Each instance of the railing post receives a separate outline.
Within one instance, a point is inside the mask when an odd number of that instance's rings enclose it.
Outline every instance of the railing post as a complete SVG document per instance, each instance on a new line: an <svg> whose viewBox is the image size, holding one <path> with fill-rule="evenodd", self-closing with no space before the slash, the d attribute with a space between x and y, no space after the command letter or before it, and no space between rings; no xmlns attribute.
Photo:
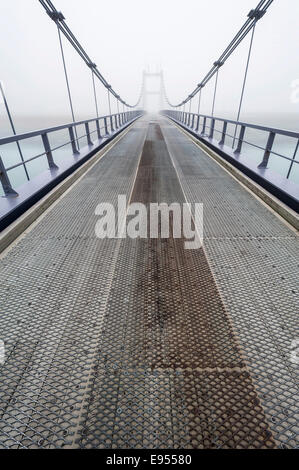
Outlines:
<svg viewBox="0 0 299 470"><path fill-rule="evenodd" d="M298 139L293 156L293 158L288 171L287 178L288 180L292 171L293 166L295 161L299 146L299 141Z"/></svg>
<svg viewBox="0 0 299 470"><path fill-rule="evenodd" d="M195 128L194 127L194 124L195 116L193 113L192 118L191 129Z"/></svg>
<svg viewBox="0 0 299 470"><path fill-rule="evenodd" d="M205 117L204 116L203 126L202 130L201 135L204 135L206 130L206 122L207 118Z"/></svg>
<svg viewBox="0 0 299 470"><path fill-rule="evenodd" d="M107 117L104 117L104 123L105 133L105 137L109 136L108 128Z"/></svg>
<svg viewBox="0 0 299 470"><path fill-rule="evenodd" d="M236 150L233 152L236 154L240 154L241 152L244 138L246 127L242 125L240 131L238 142L238 144Z"/></svg>
<svg viewBox="0 0 299 470"><path fill-rule="evenodd" d="M211 127L209 137L211 139L212 139L214 135L215 121L215 120L214 117L211 121Z"/></svg>
<svg viewBox="0 0 299 470"><path fill-rule="evenodd" d="M1 157L0 158L0 179L3 189L5 196L11 196L16 197L20 195L12 188L12 187L6 170Z"/></svg>
<svg viewBox="0 0 299 470"><path fill-rule="evenodd" d="M87 142L89 146L93 146L93 142L91 140L90 133L89 124L87 121L85 124L85 128L86 132Z"/></svg>
<svg viewBox="0 0 299 470"><path fill-rule="evenodd" d="M80 152L78 150L76 143L76 141L73 128L71 125L68 129L69 130L69 134L71 142L73 154L79 154Z"/></svg>
<svg viewBox="0 0 299 470"><path fill-rule="evenodd" d="M222 136L221 141L220 139L219 145L224 145L226 137L227 125L227 121L225 121L223 125Z"/></svg>
<svg viewBox="0 0 299 470"><path fill-rule="evenodd" d="M267 168L268 163L271 152L276 134L274 132L270 132L266 148L262 162L258 166L258 168Z"/></svg>
<svg viewBox="0 0 299 470"><path fill-rule="evenodd" d="M102 140L101 132L100 127L99 119L97 119L96 122L96 126L98 138L98 140Z"/></svg>
<svg viewBox="0 0 299 470"><path fill-rule="evenodd" d="M195 132L198 132L199 131L200 119L200 115L198 115L197 118L197 123L196 127Z"/></svg>
<svg viewBox="0 0 299 470"><path fill-rule="evenodd" d="M117 115L114 116L115 126L116 131L118 128L118 124Z"/></svg>
<svg viewBox="0 0 299 470"><path fill-rule="evenodd" d="M48 137L47 133L43 134L42 135L42 139L48 162L50 170L51 169L58 169L58 167L54 162L52 152L50 146Z"/></svg>
<svg viewBox="0 0 299 470"><path fill-rule="evenodd" d="M115 132L114 131L113 122L113 118L111 114L110 116L110 121L111 133Z"/></svg>

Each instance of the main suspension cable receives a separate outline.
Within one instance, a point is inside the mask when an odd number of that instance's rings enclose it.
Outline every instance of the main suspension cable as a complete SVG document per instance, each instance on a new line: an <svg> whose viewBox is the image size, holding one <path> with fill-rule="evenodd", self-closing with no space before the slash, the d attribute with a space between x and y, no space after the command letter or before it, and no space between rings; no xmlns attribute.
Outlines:
<svg viewBox="0 0 299 470"><path fill-rule="evenodd" d="M141 86L141 91L137 101L134 105L130 105L124 100L120 97L103 76L98 69L96 65L90 58L75 36L70 29L66 23L64 15L56 9L51 0L39 0L39 1L49 16L56 24L60 32L62 32L67 39L89 68L93 68L94 76L98 78L104 86L104 87L108 89L112 95L129 108L133 108L137 107L140 103L142 96L143 91Z"/></svg>
<svg viewBox="0 0 299 470"><path fill-rule="evenodd" d="M177 108L184 104L188 102L202 90L208 82L212 79L215 74L218 74L220 68L224 65L227 60L233 53L252 29L255 28L257 22L263 17L274 0L261 0L258 4L256 8L250 11L248 15L248 18L244 24L224 51L216 62L214 62L213 66L202 80L193 91L192 93L188 95L186 99L177 104L172 104L169 100L166 91L165 84L163 85L164 93L165 98L169 106L173 108Z"/></svg>

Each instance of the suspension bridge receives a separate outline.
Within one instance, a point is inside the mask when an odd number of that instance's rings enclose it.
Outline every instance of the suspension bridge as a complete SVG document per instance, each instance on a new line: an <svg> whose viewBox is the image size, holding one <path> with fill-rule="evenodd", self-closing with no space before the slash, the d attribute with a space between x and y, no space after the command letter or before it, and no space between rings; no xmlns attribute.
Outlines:
<svg viewBox="0 0 299 470"><path fill-rule="evenodd" d="M40 0L40 4L56 28L72 121L60 126L17 134L9 101L1 88L12 134L0 140L0 178L3 194L0 203L1 294L0 301L0 448L195 449L298 448L298 319L298 185L291 176L298 170L299 133L241 121L241 115L256 28L260 27L274 0L263 0L251 11L239 31L194 90L176 105L169 100L163 72L154 73L161 83L157 94L161 104L160 115L149 115L143 111L151 97L146 81L153 74L144 72L139 98L133 105L124 100L106 80L69 27L63 14L48 0ZM142 203L147 207L152 203L202 203L204 208L204 231L202 248L186 251L183 238L96 238L96 207L102 202L117 207L118 195L125 195L129 204ZM214 114L221 68L248 36L250 41L239 106L234 121ZM94 119L76 122L70 81L64 50L65 41L69 42L90 70L95 109ZM201 100L206 84L214 80L213 102L210 115L201 114ZM31 139L40 139L44 152L25 158L22 148ZM95 84L99 81L107 92L109 115L102 115ZM20 161L9 166L2 155L7 145L14 145ZM28 166L32 161L47 162L47 170L33 177ZM289 140L292 153L284 154L274 145L280 137ZM278 175L271 167L272 158L279 158L287 167L285 174ZM16 187L11 176L16 168L24 172L24 183ZM247 134L257 130L267 143L263 146L251 141ZM65 135L64 144L53 146L53 135ZM260 157L259 161L250 158L245 150L250 146ZM116 102L117 113L111 111L111 100ZM61 148L66 148L63 158L57 156ZM196 114L191 107L196 101Z"/></svg>

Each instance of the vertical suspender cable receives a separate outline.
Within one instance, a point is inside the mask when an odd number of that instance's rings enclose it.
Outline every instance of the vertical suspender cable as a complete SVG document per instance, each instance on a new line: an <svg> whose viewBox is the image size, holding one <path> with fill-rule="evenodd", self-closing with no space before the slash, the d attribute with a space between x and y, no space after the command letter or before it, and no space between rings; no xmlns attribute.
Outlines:
<svg viewBox="0 0 299 470"><path fill-rule="evenodd" d="M198 108L198 115L200 112L201 100L202 88L201 88L199 93Z"/></svg>
<svg viewBox="0 0 299 470"><path fill-rule="evenodd" d="M10 111L6 98L3 87L2 88L2 84L0 81L0 89L1 93L4 103L8 117L12 130L14 135L17 135L13 120ZM30 180L30 179L25 163L23 155L19 142L17 142L17 145L20 156L23 163L24 170L28 181Z"/></svg>
<svg viewBox="0 0 299 470"><path fill-rule="evenodd" d="M246 84L247 80L248 72L250 61L252 49L255 30L256 25L255 24L252 30L252 34L249 49L246 67L245 72L242 89L240 101L239 105L237 118L237 122L239 122L242 107L245 89ZM236 125L235 130L233 142L233 147L234 147L236 136L237 130L237 126L239 125Z"/></svg>
<svg viewBox="0 0 299 470"><path fill-rule="evenodd" d="M58 34L61 52L64 70L65 78L68 92L69 100L71 111L73 122L74 124L75 122L75 117L74 112L72 99L69 82L66 65L65 57L64 52L61 35L60 29L58 25L57 26ZM75 125L75 132L78 148L80 148L78 138L77 131Z"/></svg>
<svg viewBox="0 0 299 470"><path fill-rule="evenodd" d="M94 94L95 104L96 110L96 114L99 119L99 112L97 98L96 88L94 76L94 72L93 67L91 71L92 75L93 88Z"/></svg>
<svg viewBox="0 0 299 470"><path fill-rule="evenodd" d="M218 81L219 69L217 69L216 77L215 82L215 86L213 99L212 110L212 117L214 116L214 112L215 104L217 89Z"/></svg>
<svg viewBox="0 0 299 470"><path fill-rule="evenodd" d="M108 100L109 114L111 117L111 106L110 95L110 91L111 90L107 89L108 95Z"/></svg>
<svg viewBox="0 0 299 470"><path fill-rule="evenodd" d="M296 157L299 147L299 140L298 140L293 156L293 158L288 171L287 178L288 180L291 174L292 170Z"/></svg>

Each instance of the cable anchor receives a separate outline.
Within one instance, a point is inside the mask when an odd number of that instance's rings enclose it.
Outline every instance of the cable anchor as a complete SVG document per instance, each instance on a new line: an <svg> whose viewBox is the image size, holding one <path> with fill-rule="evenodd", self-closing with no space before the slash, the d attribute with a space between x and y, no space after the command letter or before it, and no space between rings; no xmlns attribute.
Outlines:
<svg viewBox="0 0 299 470"><path fill-rule="evenodd" d="M254 19L258 21L259 20L265 15L266 11L267 10L263 10L253 9L249 12L248 17L253 20L255 20Z"/></svg>
<svg viewBox="0 0 299 470"><path fill-rule="evenodd" d="M64 21L65 19L64 14L63 16L62 12L55 11L53 12L47 12L50 18L55 22Z"/></svg>

